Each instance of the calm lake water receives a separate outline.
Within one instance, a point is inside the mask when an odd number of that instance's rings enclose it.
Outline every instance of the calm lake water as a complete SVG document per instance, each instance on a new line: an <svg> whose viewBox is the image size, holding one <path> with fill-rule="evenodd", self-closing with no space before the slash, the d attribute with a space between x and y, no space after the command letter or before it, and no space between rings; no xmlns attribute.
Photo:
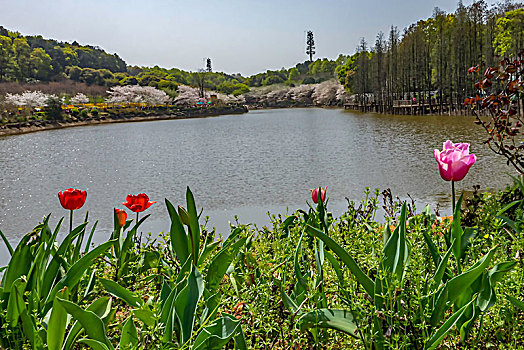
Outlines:
<svg viewBox="0 0 524 350"><path fill-rule="evenodd" d="M145 232L157 233L168 229L169 223L164 201L166 197L174 204L185 204L185 188L190 185L198 204L210 218L209 225L217 227L217 233L227 234L229 221L237 214L241 223L256 223L260 226L268 223L267 211L277 214L305 207L312 187L327 186L331 210L338 216L347 206L346 198L357 201L362 200L365 187L391 189L394 194L406 199L408 192L415 200L420 211L426 203L440 203L443 215L450 212L450 184L440 178L433 155L433 148L442 148L442 141L471 142L471 151L479 157L465 180L457 184L457 190L471 190L473 185L498 189L511 182L506 174L514 171L482 144L485 137L482 129L474 124L471 117L424 116L391 116L358 114L336 109L313 109L254 110L246 114L197 119L112 124L62 129L0 138L0 228L13 243L30 230L49 212L53 227L60 217L68 214L59 204L56 192L71 187L86 189L88 193L87 204L74 215L78 224L88 209L91 217L99 220L95 238L99 242L107 238L112 227L112 207L121 208L127 194L145 192L157 203L146 212L152 215L141 228ZM1 243L0 254L6 257L5 248Z"/></svg>

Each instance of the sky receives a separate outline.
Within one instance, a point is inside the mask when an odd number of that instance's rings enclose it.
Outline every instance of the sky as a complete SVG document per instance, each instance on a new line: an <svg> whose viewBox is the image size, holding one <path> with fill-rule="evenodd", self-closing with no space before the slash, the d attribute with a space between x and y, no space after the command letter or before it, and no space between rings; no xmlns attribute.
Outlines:
<svg viewBox="0 0 524 350"><path fill-rule="evenodd" d="M111 53L116 53L130 65L172 67L193 71L203 68L205 58L211 58L213 70L241 74L246 76L272 69L288 68L307 59L305 52L306 31L313 30L316 49L315 58L326 58L334 59L340 54L353 54L362 36L372 45L379 30L387 34L392 24L401 30L420 19L431 17L435 6L447 12L454 12L457 6L457 0L389 0L201 0L0 0L0 26L27 35L37 35L62 41L98 46ZM469 6L473 0L463 0L464 5ZM486 0L491 5L498 1Z"/></svg>

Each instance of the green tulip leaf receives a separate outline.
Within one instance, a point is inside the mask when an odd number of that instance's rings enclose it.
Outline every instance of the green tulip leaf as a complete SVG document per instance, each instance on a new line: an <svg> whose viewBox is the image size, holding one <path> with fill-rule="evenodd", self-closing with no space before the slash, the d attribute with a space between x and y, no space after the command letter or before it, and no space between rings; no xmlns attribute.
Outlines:
<svg viewBox="0 0 524 350"><path fill-rule="evenodd" d="M106 279L100 279L101 283L108 293L122 300L132 307L139 308L143 305L143 301L137 295L113 281Z"/></svg>
<svg viewBox="0 0 524 350"><path fill-rule="evenodd" d="M104 324L107 324L107 319L111 312L111 305L112 303L110 297L105 296L97 299L85 309L94 313L104 321ZM63 350L68 350L73 349L76 340L84 330L82 324L76 320L73 325L66 338L63 348Z"/></svg>
<svg viewBox="0 0 524 350"><path fill-rule="evenodd" d="M173 303L180 326L181 332L181 342L184 343L190 339L192 335L196 309L198 303L204 291L204 282L200 273L193 264L193 266L187 280L187 284L176 297Z"/></svg>
<svg viewBox="0 0 524 350"><path fill-rule="evenodd" d="M133 320L131 315L125 322L122 328L122 331L119 346L120 349L125 349L132 348L138 345L139 341L137 330L133 321Z"/></svg>
<svg viewBox="0 0 524 350"><path fill-rule="evenodd" d="M383 252L384 255L383 266L385 270L396 275L398 281L401 282L403 278L409 255L409 249L406 238L406 231L407 209L405 201L402 206L399 222L385 246Z"/></svg>
<svg viewBox="0 0 524 350"><path fill-rule="evenodd" d="M230 315L226 314L218 319L217 319L210 325L204 328L197 336L193 345L193 349L198 350L219 350L224 348L231 338L241 330L240 320L238 320Z"/></svg>
<svg viewBox="0 0 524 350"><path fill-rule="evenodd" d="M111 343L107 337L104 323L100 317L93 312L88 310L84 310L74 303L57 297L56 299L68 313L72 315L83 327L90 338L99 342L106 345L109 350L113 350Z"/></svg>
<svg viewBox="0 0 524 350"><path fill-rule="evenodd" d="M208 267L205 279L206 284L206 288L211 292L215 292L226 273L228 268L231 264L238 254L240 250L246 242L247 238L245 236L229 246L223 247L213 258Z"/></svg>
<svg viewBox="0 0 524 350"><path fill-rule="evenodd" d="M171 221L170 233L170 237L171 247L173 252L176 256L180 263L184 263L188 258L190 256L191 246L189 242L188 237L180 218L176 210L169 200L165 199L165 201Z"/></svg>
<svg viewBox="0 0 524 350"><path fill-rule="evenodd" d="M58 301L57 297L53 302L53 306L49 320L47 330L47 344L49 350L60 350L62 347L65 335L67 323L67 312ZM62 298L67 298L69 293L67 289L66 290L56 295Z"/></svg>
<svg viewBox="0 0 524 350"><path fill-rule="evenodd" d="M357 323L351 311L338 309L318 309L307 313L300 317L298 321L298 327L303 331L312 328L328 328L344 332L356 338L357 336Z"/></svg>
<svg viewBox="0 0 524 350"><path fill-rule="evenodd" d="M497 247L494 247L481 259L474 264L471 268L459 275L451 279L448 283L449 301L453 302L460 298L466 291L482 274L490 263L493 256Z"/></svg>
<svg viewBox="0 0 524 350"><path fill-rule="evenodd" d="M472 304L474 300L472 300L467 304L465 305L457 311L450 317L444 323L430 338L426 343L423 350L431 350L436 348L444 338L446 335L453 327L457 322L459 318L463 315L466 309Z"/></svg>
<svg viewBox="0 0 524 350"><path fill-rule="evenodd" d="M78 260L67 272L65 276L56 284L48 296L46 302L46 306L44 310L44 314L48 311L52 304L52 301L59 290L63 289L65 287L71 289L75 287L82 277L87 269L91 266L94 260L98 258L113 245L115 241L111 240L102 244L91 251Z"/></svg>
<svg viewBox="0 0 524 350"><path fill-rule="evenodd" d="M87 345L92 349L95 350L109 350L109 348L103 343L99 341L92 339L82 339L78 341Z"/></svg>
<svg viewBox="0 0 524 350"><path fill-rule="evenodd" d="M0 236L4 242L10 254L10 256L12 256L14 252L12 247L9 241L2 231L0 229Z"/></svg>
<svg viewBox="0 0 524 350"><path fill-rule="evenodd" d="M193 259L195 266L198 262L199 253L200 237L200 227L198 221L198 216L195 201L191 190L187 186L186 194L187 206L190 222L190 236L192 244L192 253Z"/></svg>

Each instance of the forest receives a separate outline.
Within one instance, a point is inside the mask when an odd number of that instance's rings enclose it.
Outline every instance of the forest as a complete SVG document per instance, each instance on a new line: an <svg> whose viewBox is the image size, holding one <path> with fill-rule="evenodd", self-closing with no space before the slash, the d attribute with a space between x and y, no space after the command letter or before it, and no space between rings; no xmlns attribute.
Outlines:
<svg viewBox="0 0 524 350"><path fill-rule="evenodd" d="M446 13L438 8L434 9L433 16L425 20L420 20L407 28L401 33L397 27L393 26L388 34L379 32L372 48L363 37L355 54L349 57L344 64L335 68L340 82L355 95L356 104L375 104L379 112L390 112L395 102L404 100L437 105L441 109L445 105L452 109L463 108L464 99L475 94L474 84L478 78L471 74L466 74L469 68L479 65L484 68L497 65L504 57L515 57L524 47L524 9L522 4L508 1L489 8L485 1L477 1L466 7L460 1L455 13Z"/></svg>

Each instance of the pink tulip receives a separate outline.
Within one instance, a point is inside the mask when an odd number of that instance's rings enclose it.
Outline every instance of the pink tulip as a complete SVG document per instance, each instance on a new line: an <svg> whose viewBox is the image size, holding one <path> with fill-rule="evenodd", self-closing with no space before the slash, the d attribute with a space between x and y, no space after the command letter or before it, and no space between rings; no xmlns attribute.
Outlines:
<svg viewBox="0 0 524 350"><path fill-rule="evenodd" d="M312 199L315 204L318 204L318 195L319 189L317 188L311 190ZM327 187L325 188L321 189L320 193L321 201L324 202L325 202L326 195L326 191Z"/></svg>
<svg viewBox="0 0 524 350"><path fill-rule="evenodd" d="M441 151L434 149L434 155L438 164L440 175L446 181L460 181L465 177L471 167L476 161L476 156L473 154L469 154L469 150L470 144L466 143L458 143L454 144L448 139L443 145L443 150Z"/></svg>

